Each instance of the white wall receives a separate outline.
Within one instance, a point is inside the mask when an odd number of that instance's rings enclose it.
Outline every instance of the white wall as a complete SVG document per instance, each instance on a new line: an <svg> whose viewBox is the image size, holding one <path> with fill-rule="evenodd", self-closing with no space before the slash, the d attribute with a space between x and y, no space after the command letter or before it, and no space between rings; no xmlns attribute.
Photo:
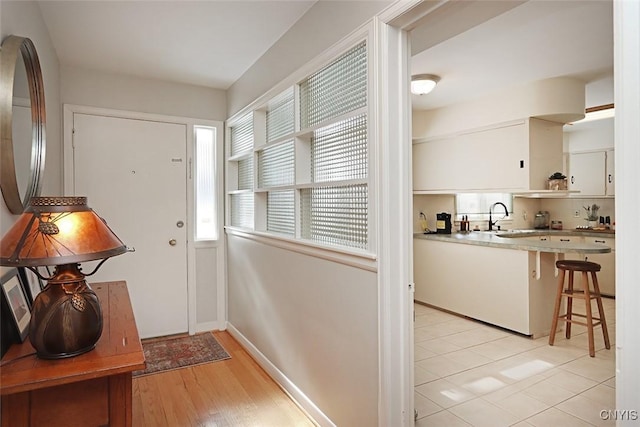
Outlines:
<svg viewBox="0 0 640 427"><path fill-rule="evenodd" d="M66 104L72 104L146 113L223 121L227 118L226 113L226 91L202 87L122 75L111 74L98 71L64 66L61 69L61 103Z"/></svg>
<svg viewBox="0 0 640 427"><path fill-rule="evenodd" d="M46 156L44 178L44 183L42 189L42 195L60 195L62 190L62 137L60 96L59 85L59 62L40 12L37 2L25 1L0 1L1 39L13 35L30 38L36 47L43 75L43 81L45 92L46 116ZM4 234L17 218L9 212L2 199L0 210L0 236Z"/></svg>
<svg viewBox="0 0 640 427"><path fill-rule="evenodd" d="M298 21L237 81L228 89L228 116L230 117L273 87L303 65L333 44L340 40L356 28L366 22L393 1L348 1L319 1Z"/></svg>
<svg viewBox="0 0 640 427"><path fill-rule="evenodd" d="M378 363L377 274L372 272L278 248L237 236L228 236L228 310L230 323L309 398L337 426L377 426Z"/></svg>

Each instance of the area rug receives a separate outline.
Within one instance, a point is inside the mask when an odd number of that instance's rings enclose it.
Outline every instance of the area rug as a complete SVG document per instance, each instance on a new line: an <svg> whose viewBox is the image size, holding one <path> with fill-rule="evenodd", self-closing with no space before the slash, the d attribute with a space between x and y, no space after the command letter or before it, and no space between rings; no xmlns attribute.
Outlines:
<svg viewBox="0 0 640 427"><path fill-rule="evenodd" d="M143 343L143 349L146 361L146 369L133 372L133 377L137 377L170 370L228 359L231 357L218 342L215 338L212 333L203 333L197 335L148 341Z"/></svg>

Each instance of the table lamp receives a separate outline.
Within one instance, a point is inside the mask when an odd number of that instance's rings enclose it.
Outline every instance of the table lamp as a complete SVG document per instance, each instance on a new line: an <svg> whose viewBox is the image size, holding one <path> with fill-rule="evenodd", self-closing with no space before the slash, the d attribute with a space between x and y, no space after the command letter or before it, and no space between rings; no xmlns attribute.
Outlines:
<svg viewBox="0 0 640 427"><path fill-rule="evenodd" d="M32 197L28 207L0 241L0 265L15 267L23 266L29 268L48 284L36 297L33 304L29 329L29 338L38 356L45 359L57 359L75 356L92 350L101 336L103 324L102 310L97 296L87 283L85 277L94 274L108 258L127 252L127 248L98 215L88 207L86 197ZM90 274L81 273L80 262L102 260ZM37 266L56 266L53 275L44 278L38 271Z"/></svg>

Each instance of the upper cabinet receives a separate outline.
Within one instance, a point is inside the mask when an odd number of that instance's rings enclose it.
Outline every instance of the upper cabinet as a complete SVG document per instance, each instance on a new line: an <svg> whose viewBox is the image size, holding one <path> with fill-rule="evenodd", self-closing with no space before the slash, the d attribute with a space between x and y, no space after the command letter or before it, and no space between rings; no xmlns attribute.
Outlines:
<svg viewBox="0 0 640 427"><path fill-rule="evenodd" d="M537 190L546 190L547 178L555 172L562 170L562 124L534 118L529 118L439 137L414 141L413 150L413 187L415 192L503 191L509 192Z"/></svg>
<svg viewBox="0 0 640 427"><path fill-rule="evenodd" d="M579 196L612 196L615 194L614 179L614 150L604 150L591 152L569 153L569 189L579 191Z"/></svg>
<svg viewBox="0 0 640 427"><path fill-rule="evenodd" d="M579 191L576 196L580 197L589 196L605 197L615 195L614 133L614 117L610 117L602 119L575 123L564 127L564 143L568 158L567 173L569 184L569 189Z"/></svg>

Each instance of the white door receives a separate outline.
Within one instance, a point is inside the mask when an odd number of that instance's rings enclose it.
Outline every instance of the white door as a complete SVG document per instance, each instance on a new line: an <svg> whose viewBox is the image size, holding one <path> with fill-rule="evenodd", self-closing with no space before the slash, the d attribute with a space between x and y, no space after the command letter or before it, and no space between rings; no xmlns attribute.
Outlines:
<svg viewBox="0 0 640 427"><path fill-rule="evenodd" d="M131 298L139 332L142 338L188 332L186 173L186 125L153 121L73 113L73 189L75 196L88 196L88 205L100 215L127 246L134 248L135 252L121 255L108 260L95 275L88 278L89 282L116 280L126 280ZM90 273L88 264L82 271Z"/></svg>

